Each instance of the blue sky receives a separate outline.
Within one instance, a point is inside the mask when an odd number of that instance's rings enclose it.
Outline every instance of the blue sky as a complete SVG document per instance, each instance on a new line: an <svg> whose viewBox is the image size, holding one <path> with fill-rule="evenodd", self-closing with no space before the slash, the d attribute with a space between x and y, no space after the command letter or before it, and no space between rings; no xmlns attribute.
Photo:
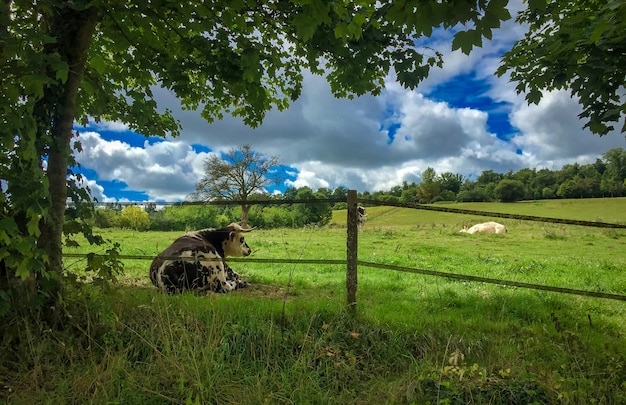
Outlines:
<svg viewBox="0 0 626 405"><path fill-rule="evenodd" d="M503 172L525 168L546 168L556 170L568 163L590 163L611 148L626 148L625 136L616 132L600 138L582 129L583 123L578 118L581 108L569 93L561 91L546 93L539 105L527 105L523 94L518 95L507 77L498 78L493 74L499 63L500 56L524 31L511 20L469 56L451 50L451 32L437 31L425 43L444 54L444 67L432 69L429 77L414 91L404 89L390 76L380 97L365 96L350 100L334 99L324 78L306 73L301 97L286 112L270 111L262 125L254 129L245 126L240 119L229 117L209 125L197 112L183 110L173 95L162 89L154 90L159 107L171 109L183 128L179 139L148 137L135 134L119 123L94 123L85 128L78 127L83 150L76 157L94 197L103 202L120 201L180 201L186 198L202 175L202 162L213 153L221 153L248 143L258 152L279 158L290 178L278 188L309 186L313 189L343 186L360 191L388 190L404 181L418 183L425 168L432 167L438 173L451 172L474 178L484 170Z"/></svg>
<svg viewBox="0 0 626 405"><path fill-rule="evenodd" d="M451 106L458 108L470 108L480 110L488 113L487 124L487 129L496 135L500 139L505 140L509 140L519 131L509 123L509 115L511 111L511 105L503 101L498 102L490 98L487 94L490 89L488 81L476 78L474 72L462 74L448 81L437 85L428 95L432 100L446 102Z"/></svg>

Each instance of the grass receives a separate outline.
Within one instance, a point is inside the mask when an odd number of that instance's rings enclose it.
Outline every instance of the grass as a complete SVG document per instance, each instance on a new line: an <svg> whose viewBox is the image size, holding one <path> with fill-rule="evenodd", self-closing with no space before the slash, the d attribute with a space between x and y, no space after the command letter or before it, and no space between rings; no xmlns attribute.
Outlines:
<svg viewBox="0 0 626 405"><path fill-rule="evenodd" d="M345 265L331 265L254 263L245 259L230 263L252 286L229 294L164 296L151 286L147 277L148 260L128 260L122 285L111 289L95 283L71 287L68 296L68 325L61 331L41 330L24 319L15 319L3 335L0 363L0 397L9 403L237 403L241 404L278 403L505 404L518 403L611 404L626 403L626 302L584 297L377 269L360 266L357 313L354 317L345 310ZM359 259L371 262L626 295L626 231L500 219L510 230L507 235L468 235L457 232L464 226L491 218L387 207L370 207L364 231L359 233ZM331 226L321 228L258 230L246 236L256 258L344 259L346 253L345 212L335 212ZM509 204L458 204L459 208L542 216L626 223L625 198ZM124 255L155 255L180 234L103 230L104 236L121 244ZM80 274L86 265L82 260L67 259L68 270ZM88 252L88 245L65 251Z"/></svg>

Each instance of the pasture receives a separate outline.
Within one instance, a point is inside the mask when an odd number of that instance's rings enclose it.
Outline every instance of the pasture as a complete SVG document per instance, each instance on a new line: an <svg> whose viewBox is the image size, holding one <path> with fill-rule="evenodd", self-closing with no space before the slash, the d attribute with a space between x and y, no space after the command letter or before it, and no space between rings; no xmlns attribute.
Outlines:
<svg viewBox="0 0 626 405"><path fill-rule="evenodd" d="M252 262L245 258L228 262L251 286L228 294L166 296L155 291L147 276L150 260L125 260L125 274L113 289L94 283L76 288L72 309L74 335L37 337L29 347L20 353L24 372L4 377L2 395L10 403L288 403L345 404L349 403L446 404L520 403L607 404L626 403L626 302L451 279L359 266L356 316L346 310L345 265ZM390 207L369 207L367 224L359 235L359 260L422 269L576 289L626 295L626 230L586 227L484 217ZM330 226L320 228L257 230L245 236L255 259L344 259L346 254L345 211L336 211ZM456 208L607 222L626 223L626 199L540 201L511 204L485 203L448 204ZM181 233L167 233L102 230L102 236L120 244L124 255L156 255ZM464 226L493 219L508 226L508 235L470 235L457 232ZM67 270L82 276L86 264L83 259L67 258ZM67 248L66 253L86 253L94 250L84 243L78 248Z"/></svg>

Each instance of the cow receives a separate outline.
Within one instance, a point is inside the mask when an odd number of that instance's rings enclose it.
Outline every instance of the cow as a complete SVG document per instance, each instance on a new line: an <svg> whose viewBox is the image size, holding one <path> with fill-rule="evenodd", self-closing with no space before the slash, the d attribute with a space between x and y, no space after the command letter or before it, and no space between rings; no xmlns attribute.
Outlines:
<svg viewBox="0 0 626 405"><path fill-rule="evenodd" d="M177 239L154 259L151 265L149 274L152 282L159 290L169 293L181 293L187 291L200 293L210 291L225 293L248 286L237 273L224 262L226 256L240 257L250 255L251 250L244 239L244 233L251 231L256 228L243 229L239 223L233 223L223 228L212 228L199 230L185 234Z"/></svg>
<svg viewBox="0 0 626 405"><path fill-rule="evenodd" d="M497 234L503 234L508 232L507 228L503 225L496 222L490 222L480 223L472 226L468 230L467 226L459 232L462 232L472 234L480 233Z"/></svg>
<svg viewBox="0 0 626 405"><path fill-rule="evenodd" d="M366 208L362 206L358 206L357 209L357 213L358 217L357 222L358 220L358 229L362 231L365 222L367 218Z"/></svg>

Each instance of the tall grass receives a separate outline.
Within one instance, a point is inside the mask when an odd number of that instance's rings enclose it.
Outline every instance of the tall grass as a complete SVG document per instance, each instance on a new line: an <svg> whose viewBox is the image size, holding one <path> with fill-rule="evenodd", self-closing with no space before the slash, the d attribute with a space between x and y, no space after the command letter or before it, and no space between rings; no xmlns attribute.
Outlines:
<svg viewBox="0 0 626 405"><path fill-rule="evenodd" d="M134 260L126 262L126 277L121 286L111 289L94 284L69 286L67 327L60 331L43 330L25 320L15 320L3 333L0 367L0 394L8 403L309 403L332 404L361 403L433 404L626 403L626 303L361 267L356 317L346 312L345 266L248 262L244 260L230 263L252 285L229 294L167 296L156 292L147 279L148 260ZM463 225L488 219L387 207L371 207L364 231L359 233L359 260L626 295L625 231L503 220L510 232L505 235L469 235L457 233ZM340 217L346 213L336 212L336 225L325 228L259 230L246 235L256 258L344 259L347 238ZM123 254L156 254L178 235L174 233L135 233L124 231L106 231L104 236L122 243ZM603 208L587 214L574 201L560 210L566 219L570 208L584 219L602 216ZM493 204L480 210L517 209L518 204ZM72 259L67 264L71 271L82 272L83 262ZM521 204L530 210L518 213L542 216L531 203ZM626 210L621 210L612 220L625 222ZM67 251L88 251L87 246Z"/></svg>

